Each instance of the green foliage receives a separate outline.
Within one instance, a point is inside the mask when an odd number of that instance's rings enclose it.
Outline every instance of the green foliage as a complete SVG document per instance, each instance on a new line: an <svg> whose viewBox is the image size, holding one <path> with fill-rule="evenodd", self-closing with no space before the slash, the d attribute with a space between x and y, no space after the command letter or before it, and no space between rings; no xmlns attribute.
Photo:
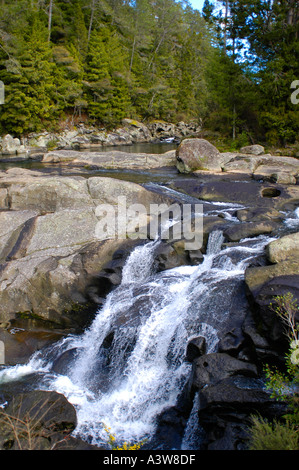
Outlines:
<svg viewBox="0 0 299 470"><path fill-rule="evenodd" d="M290 422L282 423L276 420L271 423L265 419L258 417L253 417L252 420L251 435L250 450L299 450L299 435L298 430L295 425L288 423Z"/></svg>
<svg viewBox="0 0 299 470"><path fill-rule="evenodd" d="M3 106L0 121L3 128L9 130L13 129L17 134L21 134L35 130L39 131L43 129L46 123L50 121L55 111L55 106L51 98L54 92L54 85L53 76L54 66L51 60L51 50L47 42L47 35L46 31L38 17L35 17L26 32L26 42L24 39L18 43L18 48L15 61L16 65L14 69L6 66L6 70L0 71L0 76L6 87L6 100Z"/></svg>
<svg viewBox="0 0 299 470"><path fill-rule="evenodd" d="M291 292L289 292L283 295L274 297L274 302L270 303L270 308L274 311L283 322L286 329L286 334L291 344L297 344L297 347L299 347L298 338L299 329L296 323L296 315L299 311L299 307L296 300Z"/></svg>
<svg viewBox="0 0 299 470"><path fill-rule="evenodd" d="M206 86L204 78L205 59L212 46L207 38L207 28L199 13L186 4L172 0L138 0L129 4L121 0L76 0L72 1L54 0L50 24L49 19L48 1L17 0L13 1L3 1L0 23L0 78L6 85L6 103L1 108L0 133L9 132L18 136L56 126L67 116L83 118L102 126L113 127L120 123L124 117L143 119L153 118L176 121L182 119L199 118L206 109Z"/></svg>
<svg viewBox="0 0 299 470"><path fill-rule="evenodd" d="M290 292L287 294L275 297L271 307L283 322L286 328L286 334L289 340L289 349L286 355L286 364L285 371L271 368L267 364L265 367L266 386L271 392L271 397L284 402L287 404L288 411L284 416L282 421L274 420L272 424L266 420L259 417L253 417L253 424L250 430L251 438L250 448L254 450L299 450L299 341L298 336L299 330L296 321L296 314L298 311L298 304Z"/></svg>
<svg viewBox="0 0 299 470"><path fill-rule="evenodd" d="M202 14L183 0L137 0L130 2L123 0L54 0L52 14L49 19L49 0L3 0L1 4L0 31L0 79L5 83L6 101L1 107L0 134L9 132L20 137L31 132L59 128L59 123L65 120L82 119L106 128L117 126L125 116L142 120L159 119L176 122L182 120L203 122L205 128L223 134L224 138L232 140L232 149L236 149L244 143L262 142L271 146L295 145L299 132L299 106L292 103L290 84L299 77L298 55L299 51L299 2L272 2L257 0L252 3L245 0L218 2L228 8L224 18L222 9L214 8L215 2L205 0Z"/></svg>

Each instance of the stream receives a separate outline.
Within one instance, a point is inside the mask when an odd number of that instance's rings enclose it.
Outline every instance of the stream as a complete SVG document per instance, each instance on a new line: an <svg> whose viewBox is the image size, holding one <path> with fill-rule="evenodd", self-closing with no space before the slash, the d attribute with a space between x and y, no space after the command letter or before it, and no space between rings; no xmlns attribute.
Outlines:
<svg viewBox="0 0 299 470"><path fill-rule="evenodd" d="M29 363L1 370L0 381L15 380L26 374L39 374L38 389L54 390L65 395L77 409L78 423L75 434L98 446L108 441L104 426L108 426L120 445L124 441L134 442L152 438L155 432L156 418L163 410L174 405L188 378L191 365L185 361L186 344L194 337L203 336L207 341L207 352L217 352L218 333L227 320L234 294L242 282L246 267L254 257L262 253L269 240L266 236L248 240L241 246L221 249L223 238L222 231L215 231L210 234L207 251L203 263L197 266L183 266L158 273L153 272L154 253L160 243L159 238L136 248L129 257L124 267L121 285L109 294L104 305L98 312L93 322L83 335L68 337L46 349L35 353ZM70 358L63 373L55 373L55 363L66 353ZM192 433L184 437L184 446L189 449L192 445Z"/></svg>

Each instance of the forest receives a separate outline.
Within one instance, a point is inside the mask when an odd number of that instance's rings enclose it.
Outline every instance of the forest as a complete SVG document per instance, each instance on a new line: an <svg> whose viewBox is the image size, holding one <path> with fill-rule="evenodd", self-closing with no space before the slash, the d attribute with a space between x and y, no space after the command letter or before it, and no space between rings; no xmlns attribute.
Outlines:
<svg viewBox="0 0 299 470"><path fill-rule="evenodd" d="M299 5L298 0L243 0L205 1L202 13L192 7L187 0L0 0L0 79L5 87L5 102L0 107L0 135L10 133L17 137L25 136L33 132L62 130L66 124L82 122L108 129L115 128L125 117L145 122L155 120L197 122L205 129L229 138L237 144L264 143L270 146L286 146L295 144L299 134Z"/></svg>

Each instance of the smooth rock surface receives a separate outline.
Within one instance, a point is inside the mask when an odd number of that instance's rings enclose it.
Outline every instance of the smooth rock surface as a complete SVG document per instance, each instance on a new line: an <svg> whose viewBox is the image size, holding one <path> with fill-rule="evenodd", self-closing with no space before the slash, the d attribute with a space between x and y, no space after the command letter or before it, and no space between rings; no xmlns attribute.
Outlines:
<svg viewBox="0 0 299 470"><path fill-rule="evenodd" d="M186 139L181 143L176 151L177 167L181 173L187 173L198 170L204 170L221 171L221 155L217 148L205 139L193 138L195 139Z"/></svg>

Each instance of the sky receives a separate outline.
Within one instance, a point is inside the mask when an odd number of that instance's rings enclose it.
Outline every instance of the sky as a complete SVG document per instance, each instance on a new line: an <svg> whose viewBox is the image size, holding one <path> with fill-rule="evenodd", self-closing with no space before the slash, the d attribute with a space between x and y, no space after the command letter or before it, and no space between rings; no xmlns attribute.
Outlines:
<svg viewBox="0 0 299 470"><path fill-rule="evenodd" d="M204 0L190 0L190 2L193 8L196 9L200 10L201 12L204 2Z"/></svg>

